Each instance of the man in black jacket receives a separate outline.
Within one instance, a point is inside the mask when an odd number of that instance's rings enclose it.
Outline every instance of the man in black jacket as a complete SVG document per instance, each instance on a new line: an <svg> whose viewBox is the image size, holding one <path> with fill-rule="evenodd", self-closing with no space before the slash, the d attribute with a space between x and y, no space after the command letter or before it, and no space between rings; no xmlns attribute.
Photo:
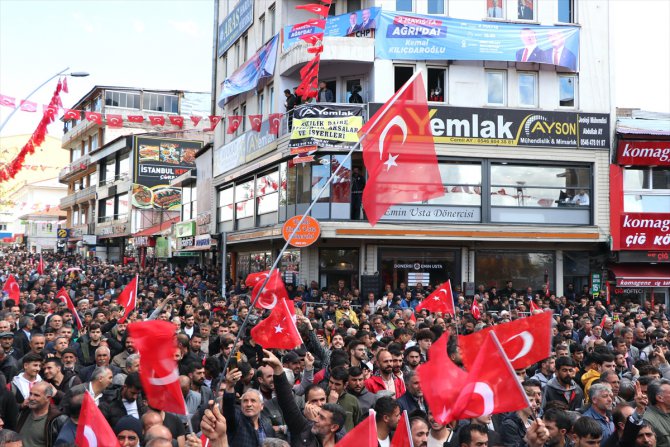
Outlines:
<svg viewBox="0 0 670 447"><path fill-rule="evenodd" d="M141 391L141 384L138 373L131 373L126 378L124 385L113 393L108 394L104 394L99 406L102 413L110 424L110 426L114 426L123 416L131 416L140 419L147 409L139 398Z"/></svg>
<svg viewBox="0 0 670 447"><path fill-rule="evenodd" d="M17 430L21 435L26 445L50 447L53 446L60 430L67 420L67 416L63 415L54 407L50 405L50 400L53 395L53 390L52 386L45 382L37 382L31 387L28 399L28 406L20 412L17 426Z"/></svg>
<svg viewBox="0 0 670 447"><path fill-rule="evenodd" d="M290 434L292 447L314 447L333 444L340 440L343 435L339 430L344 426L346 414L338 404L325 404L320 407L311 408L306 404L305 413L314 415L314 420L308 420L300 411L293 395L291 386L286 377L281 361L269 351L264 350L263 362L274 369L274 376L275 390L279 404L283 411L285 420Z"/></svg>

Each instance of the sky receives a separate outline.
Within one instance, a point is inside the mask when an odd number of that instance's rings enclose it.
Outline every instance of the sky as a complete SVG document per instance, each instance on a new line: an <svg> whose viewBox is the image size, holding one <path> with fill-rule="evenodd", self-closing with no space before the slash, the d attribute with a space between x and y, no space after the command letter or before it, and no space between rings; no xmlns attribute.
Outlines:
<svg viewBox="0 0 670 447"><path fill-rule="evenodd" d="M90 72L89 78L69 78L70 93L62 96L65 107L72 105L95 85L112 85L199 91L211 91L211 72L213 17L213 0L0 0L0 93L20 99L51 76L69 66L72 71ZM670 0L610 0L612 19L611 35L616 88L615 95L616 106L637 108L670 113ZM17 112L1 134L32 133L39 119L38 113ZM40 104L48 103L57 83L54 79L30 99ZM55 122L49 129L49 133L61 137L62 131ZM0 122L4 121L10 109L0 106Z"/></svg>

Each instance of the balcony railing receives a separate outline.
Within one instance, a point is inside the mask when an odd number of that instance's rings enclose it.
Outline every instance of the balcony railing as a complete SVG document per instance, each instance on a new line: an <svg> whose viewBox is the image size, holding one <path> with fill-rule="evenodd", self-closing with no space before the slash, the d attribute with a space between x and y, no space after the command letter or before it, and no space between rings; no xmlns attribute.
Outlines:
<svg viewBox="0 0 670 447"><path fill-rule="evenodd" d="M82 172L89 168L91 164L90 155L86 154L68 165L61 170L59 174L59 181L62 183L67 181L74 175L80 172Z"/></svg>

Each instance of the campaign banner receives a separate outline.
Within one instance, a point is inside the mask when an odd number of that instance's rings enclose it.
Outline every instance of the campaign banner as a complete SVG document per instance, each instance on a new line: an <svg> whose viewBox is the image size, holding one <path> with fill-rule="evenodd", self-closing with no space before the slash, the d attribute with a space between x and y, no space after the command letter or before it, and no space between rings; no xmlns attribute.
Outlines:
<svg viewBox="0 0 670 447"><path fill-rule="evenodd" d="M619 248L623 250L665 250L670 249L670 213L623 213L620 218L620 223Z"/></svg>
<svg viewBox="0 0 670 447"><path fill-rule="evenodd" d="M383 11L379 14L375 43L376 57L384 59L407 60L478 60L520 62L532 62L555 65L574 71L578 70L580 31L578 27L566 26L548 26L530 25L502 22L465 20L445 17Z"/></svg>
<svg viewBox="0 0 670 447"><path fill-rule="evenodd" d="M539 110L474 108L429 105L429 116L416 118L430 120L430 127L436 143L514 146L536 146L578 148L598 148L605 149L610 147L610 118L609 114L547 111ZM372 116L384 104L378 103L370 103L368 116Z"/></svg>
<svg viewBox="0 0 670 447"><path fill-rule="evenodd" d="M617 163L620 165L645 166L670 166L670 141L660 141L620 140L617 149Z"/></svg>
<svg viewBox="0 0 670 447"><path fill-rule="evenodd" d="M229 77L223 83L222 90L218 99L219 106L224 107L226 99L236 95L253 89L257 86L259 81L264 78L273 76L276 62L278 35L275 35L269 42L262 47L248 60L242 65Z"/></svg>
<svg viewBox="0 0 670 447"><path fill-rule="evenodd" d="M326 20L325 30L310 24L301 26L295 25L288 25L283 28L282 37L282 51L286 51L296 44L301 42L300 37L307 35L324 32L324 37L375 37L372 30L376 29L378 18L381 8L377 7L372 7L361 10L334 16L329 16Z"/></svg>
<svg viewBox="0 0 670 447"><path fill-rule="evenodd" d="M246 30L253 24L254 16L253 12L254 0L240 0L235 7L224 19L218 27L218 43L217 47L218 51L217 56L221 57Z"/></svg>
<svg viewBox="0 0 670 447"><path fill-rule="evenodd" d="M296 107L293 111L292 130L289 142L289 148L292 154L298 154L312 151L318 148L330 147L347 148L353 147L358 141L358 132L363 124L363 105L353 104L343 105L318 103L320 104L306 104Z"/></svg>

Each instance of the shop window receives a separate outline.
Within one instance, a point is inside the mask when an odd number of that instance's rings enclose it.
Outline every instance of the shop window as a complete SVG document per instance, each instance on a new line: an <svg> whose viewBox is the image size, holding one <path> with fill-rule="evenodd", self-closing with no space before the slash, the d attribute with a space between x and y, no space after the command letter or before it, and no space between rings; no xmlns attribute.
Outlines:
<svg viewBox="0 0 670 447"><path fill-rule="evenodd" d="M651 168L626 168L624 171L624 212L667 212L670 208L670 168L649 167Z"/></svg>
<svg viewBox="0 0 670 447"><path fill-rule="evenodd" d="M505 163L492 163L490 169L490 181L491 221L496 222L589 224L592 192L591 187L591 167L563 166L514 165Z"/></svg>
<svg viewBox="0 0 670 447"><path fill-rule="evenodd" d="M256 195L258 215L258 225L263 226L277 223L277 213L279 206L279 172L276 170L262 174L257 177L256 184Z"/></svg>
<svg viewBox="0 0 670 447"><path fill-rule="evenodd" d="M444 102L446 97L446 68L427 68L428 80L427 97L428 101Z"/></svg>
<svg viewBox="0 0 670 447"><path fill-rule="evenodd" d="M412 12L413 10L413 0L396 0L396 11Z"/></svg>
<svg viewBox="0 0 670 447"><path fill-rule="evenodd" d="M428 0L428 10L428 14L445 14L445 0Z"/></svg>
<svg viewBox="0 0 670 447"><path fill-rule="evenodd" d="M411 78L414 73L414 66L394 66L394 89L396 92L403 87L404 84Z"/></svg>
<svg viewBox="0 0 670 447"><path fill-rule="evenodd" d="M229 231L233 229L232 223L234 215L233 187L230 186L217 192L218 214L218 231Z"/></svg>
<svg viewBox="0 0 670 447"><path fill-rule="evenodd" d="M538 77L537 73L532 73L522 72L518 73L519 99L519 106L526 107L538 107Z"/></svg>
<svg viewBox="0 0 670 447"><path fill-rule="evenodd" d="M504 4L505 0L487 0L486 5L486 16L490 18L505 18L505 6Z"/></svg>
<svg viewBox="0 0 670 447"><path fill-rule="evenodd" d="M505 71L497 70L486 70L487 92L487 104L503 106L507 104L506 85L507 74Z"/></svg>
<svg viewBox="0 0 670 447"><path fill-rule="evenodd" d="M301 258L300 249L288 249L283 253L279 264L279 268L282 274L282 277L286 285L291 284L296 285L299 280L300 266Z"/></svg>
<svg viewBox="0 0 670 447"><path fill-rule="evenodd" d="M255 204L254 197L254 181L252 179L245 182L235 185L235 213L237 224L237 229L244 229L253 227L254 205Z"/></svg>
<svg viewBox="0 0 670 447"><path fill-rule="evenodd" d="M590 257L588 252L577 252L563 251L563 279L564 285L563 289L566 296L575 294L578 299L581 294L582 288L590 285Z"/></svg>
<svg viewBox="0 0 670 447"><path fill-rule="evenodd" d="M343 280L347 288L351 289L358 286L359 260L359 250L355 248L348 248L326 249L323 248L319 250L319 284L323 287L336 287L339 280Z"/></svg>
<svg viewBox="0 0 670 447"><path fill-rule="evenodd" d="M560 107L575 108L577 107L577 75L559 75L559 103Z"/></svg>
<svg viewBox="0 0 670 447"><path fill-rule="evenodd" d="M326 183L330 175L330 155L325 155L316 158L311 170L311 195L310 199L314 200ZM314 218L321 219L329 219L330 188L328 186L317 200L312 210L311 214Z"/></svg>
<svg viewBox="0 0 670 447"><path fill-rule="evenodd" d="M330 166L330 173L334 174L338 167L342 165L337 175L333 180L331 184L331 208L330 219L351 219L351 211L351 158L345 159L345 155L332 155Z"/></svg>
<svg viewBox="0 0 670 447"><path fill-rule="evenodd" d="M523 294L529 286L533 293L539 293L548 278L551 290L555 290L555 252L537 252L502 250L477 250L475 254L475 278L476 284L484 284L487 289L494 287L500 289L505 287L507 281L512 281L514 289Z"/></svg>
<svg viewBox="0 0 670 447"><path fill-rule="evenodd" d="M283 222L287 219L288 205L288 163L284 162L280 164L279 169L279 221Z"/></svg>
<svg viewBox="0 0 670 447"><path fill-rule="evenodd" d="M128 203L128 195L126 192L125 194L121 194L116 197L116 219L124 219L127 217L129 208Z"/></svg>
<svg viewBox="0 0 670 447"><path fill-rule="evenodd" d="M311 173L311 168L310 164L301 164L296 166L295 165L296 175L296 214L302 214L308 207L312 199L312 187L311 182L312 178Z"/></svg>
<svg viewBox="0 0 670 447"><path fill-rule="evenodd" d="M575 23L575 4L574 0L558 0L558 21L562 23Z"/></svg>
<svg viewBox="0 0 670 447"><path fill-rule="evenodd" d="M440 284L450 279L454 287L460 284L460 278L461 255L459 249L442 249L428 248L419 250L402 248L381 248L378 261L381 266L382 286L389 285L396 291L402 282L411 288L416 287L417 283L421 283L423 287Z"/></svg>
<svg viewBox="0 0 670 447"><path fill-rule="evenodd" d="M271 252L261 251L263 252L240 253L237 258L236 271L237 276L242 280L249 274L269 269L272 265L272 256Z"/></svg>
<svg viewBox="0 0 670 447"><path fill-rule="evenodd" d="M517 9L517 18L520 20L535 20L535 0L518 0Z"/></svg>

